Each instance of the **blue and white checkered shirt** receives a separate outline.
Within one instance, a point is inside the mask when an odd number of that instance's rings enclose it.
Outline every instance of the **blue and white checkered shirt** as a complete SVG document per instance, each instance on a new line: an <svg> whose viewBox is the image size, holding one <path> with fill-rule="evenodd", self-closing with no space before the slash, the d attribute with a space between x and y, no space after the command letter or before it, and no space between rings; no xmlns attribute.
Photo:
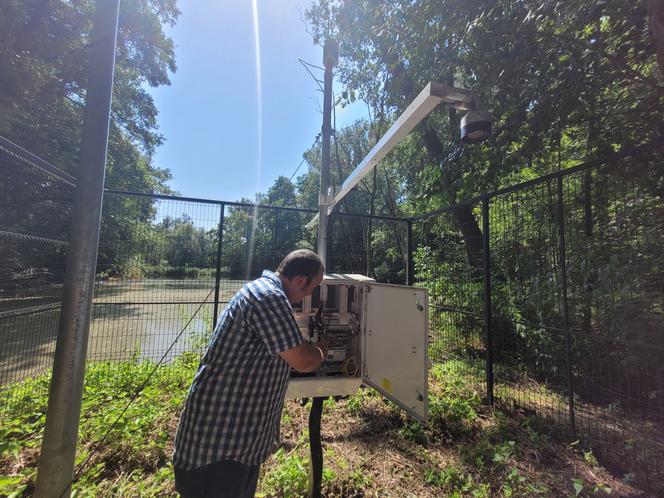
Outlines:
<svg viewBox="0 0 664 498"><path fill-rule="evenodd" d="M261 464L272 451L278 432L291 367L277 354L300 345L302 339L280 279L271 271L264 271L260 278L243 286L232 299L220 318L189 391L176 436L173 460L175 466L185 470L195 469L220 460L232 460L249 465Z"/></svg>

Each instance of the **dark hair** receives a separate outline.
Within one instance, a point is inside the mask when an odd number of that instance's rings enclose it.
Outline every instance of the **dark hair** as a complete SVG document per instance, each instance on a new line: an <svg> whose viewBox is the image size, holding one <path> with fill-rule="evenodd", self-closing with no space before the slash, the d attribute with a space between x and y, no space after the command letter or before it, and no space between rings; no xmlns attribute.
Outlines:
<svg viewBox="0 0 664 498"><path fill-rule="evenodd" d="M290 252L280 263L276 271L280 274L290 279L299 276L303 276L307 277L307 282L309 282L318 275L321 270L324 271L325 269L321 259L317 254L310 250L306 249L301 249Z"/></svg>

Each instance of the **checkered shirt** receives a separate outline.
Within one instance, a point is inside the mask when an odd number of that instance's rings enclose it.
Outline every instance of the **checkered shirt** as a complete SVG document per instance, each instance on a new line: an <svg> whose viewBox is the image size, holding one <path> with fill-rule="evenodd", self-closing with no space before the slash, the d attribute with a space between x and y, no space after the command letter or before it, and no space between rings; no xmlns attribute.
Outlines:
<svg viewBox="0 0 664 498"><path fill-rule="evenodd" d="M300 345L302 339L280 279L272 272L264 271L260 278L243 286L233 298L222 314L190 388L176 436L173 460L175 466L185 470L195 469L220 460L232 460L249 465L261 464L272 452L277 436L291 367L277 354Z"/></svg>

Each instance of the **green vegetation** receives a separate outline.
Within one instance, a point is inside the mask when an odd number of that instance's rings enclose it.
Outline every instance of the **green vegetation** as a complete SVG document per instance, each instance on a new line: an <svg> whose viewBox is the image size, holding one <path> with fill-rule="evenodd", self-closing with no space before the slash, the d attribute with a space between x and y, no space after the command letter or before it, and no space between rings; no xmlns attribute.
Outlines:
<svg viewBox="0 0 664 498"><path fill-rule="evenodd" d="M94 452L80 479L74 486L79 496L109 496L160 496L164 491L172 488L172 473L170 469L170 450L177 417L197 364L196 355L182 355L173 364L158 368L148 384L123 415L123 411L138 388L143 384L154 367L154 363L134 361L121 363L101 362L90 363L87 369L79 436L79 449L76 462L80 466ZM42 436L47 402L49 373L17 384L0 394L0 404L3 408L3 417L0 423L0 439L2 446L0 461L0 473L4 474L0 494L21 496L21 492L33 484L36 473L36 459ZM96 449L97 444L116 420L118 421L102 445Z"/></svg>
<svg viewBox="0 0 664 498"><path fill-rule="evenodd" d="M303 457L296 451L285 452L281 447L273 456L269 472L263 472L263 476L260 482L260 490L257 494L257 497L279 497L290 498L306 496L308 484L308 470L309 460ZM323 486L329 486L334 480L336 476L334 472L328 468L323 468Z"/></svg>
<svg viewBox="0 0 664 498"><path fill-rule="evenodd" d="M567 495L602 496L625 484L612 478L597 462L592 453L556 444L533 417L514 419L479 406L473 379L465 375L473 371L458 361L433 367L430 385L430 402L433 408L430 424L426 427L406 419L398 408L370 390L363 390L345 400L327 402L324 407L323 434L325 466L323 486L325 496L396 495L480 497L487 496L513 497ZM179 411L197 364L196 356L186 354L172 364L158 368L150 383L129 407L101 446L96 446L154 367L151 362L91 363L87 371L77 463L80 467L91 456L74 488L77 496L174 496L170 455ZM48 375L18 383L0 395L4 412L0 425L0 495L20 497L34 484L37 454L41 440L46 403ZM259 497L300 497L306 495L308 456L306 421L308 409L290 401L285 408L282 426L282 447L265 463L259 484ZM587 467L592 473L578 474Z"/></svg>

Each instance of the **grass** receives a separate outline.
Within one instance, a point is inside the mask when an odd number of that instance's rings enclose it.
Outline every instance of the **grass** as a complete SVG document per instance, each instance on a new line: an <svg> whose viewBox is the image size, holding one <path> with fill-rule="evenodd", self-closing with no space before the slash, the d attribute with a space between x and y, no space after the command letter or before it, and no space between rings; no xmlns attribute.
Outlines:
<svg viewBox="0 0 664 498"><path fill-rule="evenodd" d="M405 417L398 407L370 390L361 390L357 395L337 401L330 399L324 405L322 432L324 455L323 495L344 497L413 496L493 497L568 496L641 496L641 491L604 470L590 451L557 443L540 418L518 412L510 416L481 405L476 370L460 361L450 361L431 368L430 389L430 422L426 427ZM150 384L130 407L98 451L92 457L74 488L75 496L175 496L170 455L179 412L198 360L192 355L183 355L170 365L159 368ZM0 496L27 496L33 488L46 408L48 377L44 375L16 385L0 394L3 415L0 421ZM77 465L85 461L155 364L136 359L121 363L97 362L88 366L83 404ZM280 448L263 466L257 494L261 497L298 497L306 495L308 460L308 407L288 401L284 409Z"/></svg>
<svg viewBox="0 0 664 498"><path fill-rule="evenodd" d="M119 416L118 422L105 441L91 458L78 483L74 486L77 496L129 496L157 496L171 488L170 451L178 414L197 363L195 355L182 355L173 364L157 369L149 384L123 415L122 413L129 400L154 367L154 363L134 361L120 363L102 362L90 363L87 369L79 434L79 449L76 460L78 465L86 460L102 437ZM48 378L47 374L27 380L2 393L0 397L4 415L0 427L0 474L0 495L18 496L31 491L34 482L38 452L41 442L47 402ZM124 494L118 490L134 490Z"/></svg>

